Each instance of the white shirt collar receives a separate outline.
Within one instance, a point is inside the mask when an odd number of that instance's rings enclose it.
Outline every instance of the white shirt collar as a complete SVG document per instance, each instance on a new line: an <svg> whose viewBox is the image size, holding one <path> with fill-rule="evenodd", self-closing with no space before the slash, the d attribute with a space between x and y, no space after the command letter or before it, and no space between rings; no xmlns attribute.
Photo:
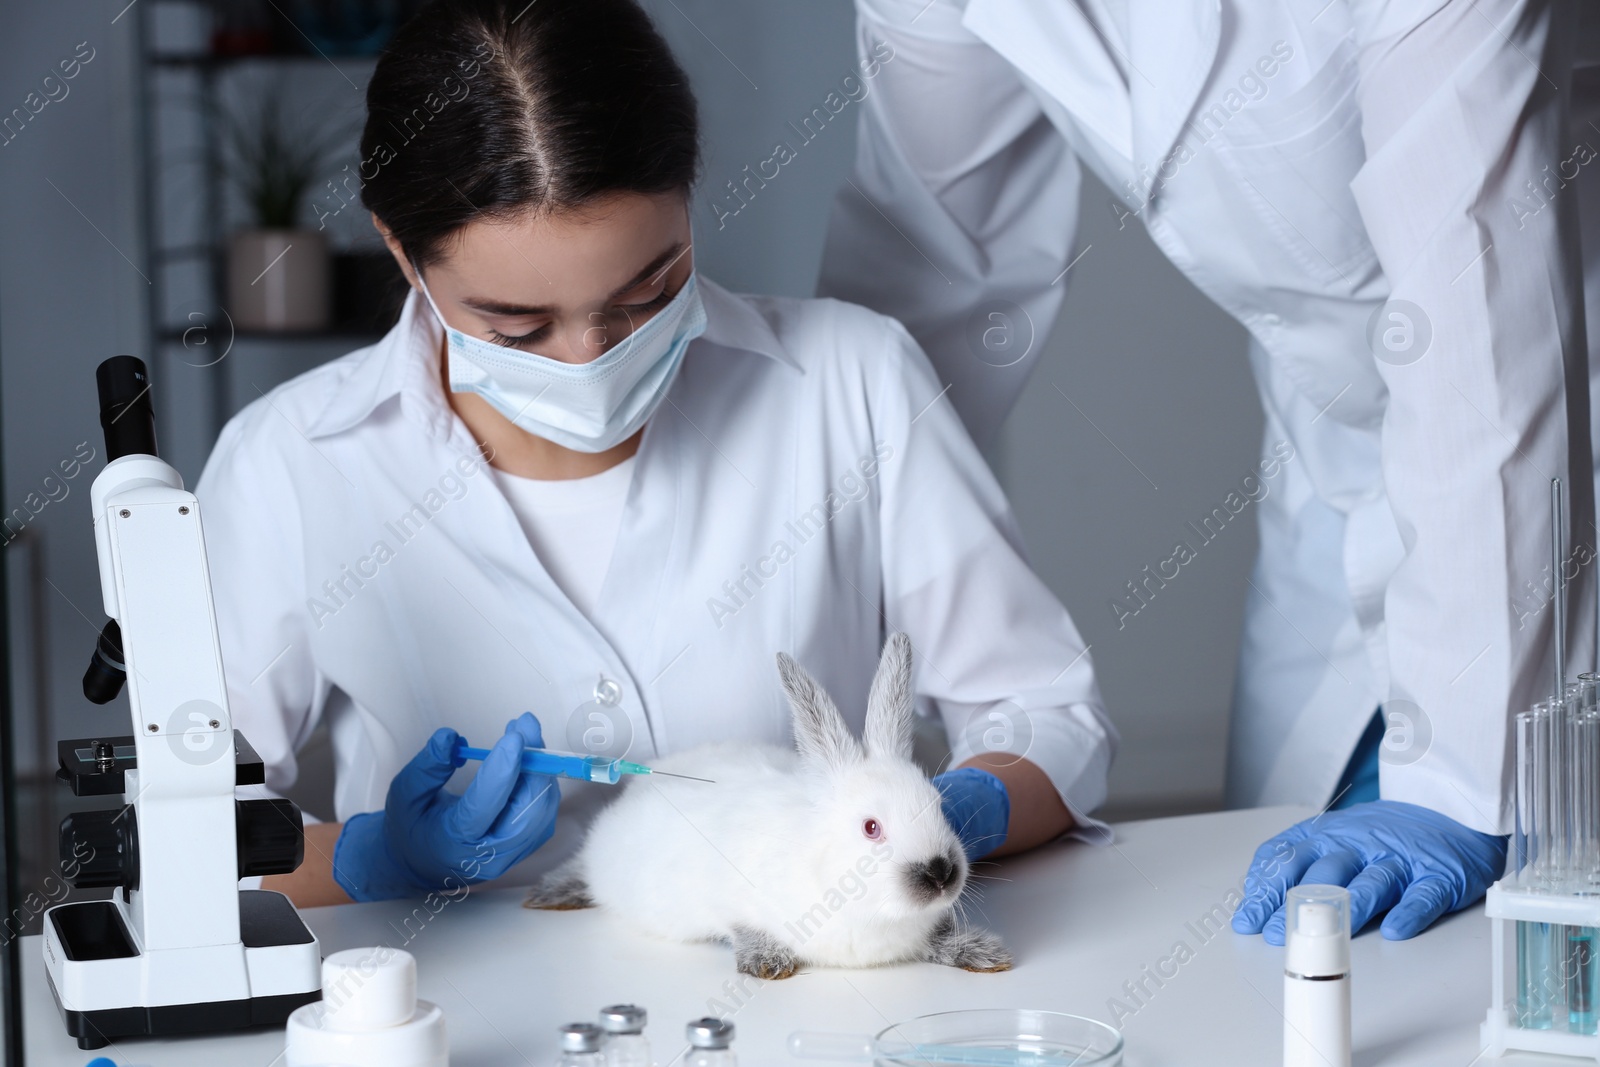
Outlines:
<svg viewBox="0 0 1600 1067"><path fill-rule="evenodd" d="M328 436L349 430L371 416L386 400L399 395L403 410L434 436L447 437L453 416L440 385L438 358L441 334L439 323L418 291L413 290L407 297L396 325L377 343L352 355L354 367L307 432L309 438ZM767 320L749 303L701 275L699 283L708 321L703 335L690 345L690 357L697 345L710 345L764 355L803 374L801 366L780 342Z"/></svg>

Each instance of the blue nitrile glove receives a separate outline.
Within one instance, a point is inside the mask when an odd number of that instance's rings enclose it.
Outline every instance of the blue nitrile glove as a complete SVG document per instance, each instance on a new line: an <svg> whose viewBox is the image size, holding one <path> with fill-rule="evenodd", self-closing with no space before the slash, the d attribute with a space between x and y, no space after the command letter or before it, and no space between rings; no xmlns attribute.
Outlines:
<svg viewBox="0 0 1600 1067"><path fill-rule="evenodd" d="M1380 930L1389 941L1413 938L1442 916L1474 904L1503 873L1508 838L1478 833L1431 809L1397 801L1379 800L1328 812L1298 824L1260 846L1246 875L1244 899L1233 916L1232 927L1239 933L1263 932L1268 943L1281 946L1285 939L1284 901L1287 888L1305 883L1347 886L1350 892L1351 930L1357 933L1373 916L1388 911Z"/></svg>
<svg viewBox="0 0 1600 1067"><path fill-rule="evenodd" d="M493 880L544 844L553 832L559 801L559 788L552 777L519 770L524 746L543 746L540 725L530 712L511 722L480 766L476 776L459 797L442 789L455 770L453 750L459 735L449 727L437 730L422 751L391 780L384 811L359 814L346 822L335 847L332 866L335 880L357 902L397 898Z"/></svg>
<svg viewBox="0 0 1600 1067"><path fill-rule="evenodd" d="M943 815L960 840L969 862L998 849L1006 840L1010 810L1010 799L1004 783L994 774L976 767L964 767L939 774L931 780L940 792Z"/></svg>

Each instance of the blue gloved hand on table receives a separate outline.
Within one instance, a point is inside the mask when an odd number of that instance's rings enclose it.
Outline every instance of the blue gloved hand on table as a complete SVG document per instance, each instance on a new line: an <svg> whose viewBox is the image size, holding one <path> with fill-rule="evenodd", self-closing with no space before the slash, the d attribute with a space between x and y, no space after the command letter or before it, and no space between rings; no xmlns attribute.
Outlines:
<svg viewBox="0 0 1600 1067"><path fill-rule="evenodd" d="M1009 794L1003 782L994 774L976 767L963 767L936 775L932 781L941 794L941 805L944 816L960 840L969 862L993 851L1003 845L1007 835L1010 810Z"/></svg>
<svg viewBox="0 0 1600 1067"><path fill-rule="evenodd" d="M1284 899L1287 888L1306 883L1346 886L1350 892L1352 933L1358 931L1375 915L1388 911L1380 930L1389 941L1413 938L1442 916L1474 904L1503 873L1508 838L1476 832L1431 809L1397 801L1379 800L1327 812L1298 824L1259 847L1245 878L1244 899L1233 916L1232 927L1237 933L1263 933L1268 944L1283 945L1285 937Z"/></svg>
<svg viewBox="0 0 1600 1067"><path fill-rule="evenodd" d="M520 771L521 754L525 746L543 746L540 725L530 712L511 722L480 766L476 776L459 797L442 789L457 768L452 754L459 735L449 727L437 730L422 751L392 779L383 811L359 814L346 822L335 847L332 866L335 880L354 900L367 901L410 896L494 879L543 845L553 833L560 793L553 777Z"/></svg>

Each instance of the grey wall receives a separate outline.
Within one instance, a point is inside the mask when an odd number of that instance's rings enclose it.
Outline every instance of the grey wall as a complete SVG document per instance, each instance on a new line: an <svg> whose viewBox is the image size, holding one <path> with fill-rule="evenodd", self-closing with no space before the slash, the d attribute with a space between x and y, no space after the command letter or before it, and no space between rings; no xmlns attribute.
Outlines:
<svg viewBox="0 0 1600 1067"><path fill-rule="evenodd" d="M1217 803L1244 574L1253 548L1250 530L1229 534L1121 630L1106 605L1125 583L1170 548L1184 520L1214 505L1252 460L1261 418L1245 368L1242 333L1182 280L1136 228L1117 232L1104 191L1088 181L1081 241L1093 247L1074 270L1065 314L993 460L1014 501L1037 568L1072 610L1093 649L1108 702L1125 738L1113 779L1113 802L1120 812L1193 808ZM131 14L111 23L127 0L30 4L9 13L0 43L0 115L19 104L52 64L86 39L97 51L62 102L50 104L13 143L0 148L0 372L4 387L5 508L15 507L84 440L99 451L91 371L104 356L122 351L145 355L135 168ZM849 107L738 214L719 223L713 200L833 89L852 63L852 10L846 0L644 0L695 80L706 124L705 176L694 212L701 269L734 288L806 295L814 285L829 205L853 158L854 114ZM78 678L100 619L86 492L98 461L31 522L48 551L46 608L52 719L44 739L95 732L116 716L90 709L78 693ZM167 357L159 363L163 434L180 469L193 478L209 449L212 393L198 370ZM14 693L25 751L35 713L27 542L4 549L12 581ZM257 345L233 353L231 408L333 352ZM364 70L350 69L355 88L313 62L295 92L323 93L333 108L357 107ZM362 240L356 225L341 240Z"/></svg>
<svg viewBox="0 0 1600 1067"><path fill-rule="evenodd" d="M643 0L692 78L705 126L705 159L694 215L697 264L731 289L809 296L813 292L832 195L848 173L854 156L855 108L849 105L812 140L803 144L789 127L818 108L855 64L853 5L845 0L768 0L736 4L721 0ZM744 169L769 158L779 140L797 145L797 158L782 167L778 178L745 194L751 200L735 215L726 214L732 201L727 183L745 181Z"/></svg>
<svg viewBox="0 0 1600 1067"><path fill-rule="evenodd" d="M1112 611L1113 597L1132 604L1125 585L1170 555L1187 522L1209 513L1254 465L1264 422L1245 354L1245 330L1192 287L1159 252L1139 225L1118 230L1107 189L1086 177L1078 244L1083 257L1072 270L1066 305L1030 383L1006 427L997 466L1018 515L1036 569L1068 606L1091 651L1105 699L1124 740L1111 777L1111 813L1123 816L1220 807L1231 688L1248 572L1257 545L1253 524L1233 524L1134 615Z"/></svg>
<svg viewBox="0 0 1600 1067"><path fill-rule="evenodd" d="M133 107L132 12L113 22L127 0L76 4L25 4L9 8L0 40L0 117L22 106L63 59L86 41L94 56L65 86L67 95L44 106L0 151L0 372L3 376L4 500L5 514L31 514L39 500L48 501L28 523L29 535L4 548L11 586L12 693L18 713L18 741L25 757L35 749L39 680L29 668L39 641L48 649L48 687L56 723L50 734L84 734L103 727L112 717L89 708L76 686L103 619L87 503L89 485L102 463L92 372L101 359L120 352L140 352L144 293L133 160L135 114ZM49 560L42 605L29 604L29 556L42 544ZM64 479L59 465L86 441L96 460L71 480ZM34 631L36 606L47 620L44 633Z"/></svg>

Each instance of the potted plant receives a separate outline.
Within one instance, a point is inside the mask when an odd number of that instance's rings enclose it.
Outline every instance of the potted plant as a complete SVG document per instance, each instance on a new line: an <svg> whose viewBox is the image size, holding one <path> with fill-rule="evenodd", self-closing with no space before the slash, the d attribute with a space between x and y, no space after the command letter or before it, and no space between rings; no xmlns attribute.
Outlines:
<svg viewBox="0 0 1600 1067"><path fill-rule="evenodd" d="M344 131L326 123L295 129L285 117L282 86L277 90L262 93L252 115L244 116L225 111L222 122L225 166L253 216L253 225L231 235L227 252L228 307L233 320L240 329L284 332L326 330L330 320L331 286L329 249L324 233L298 225L306 195Z"/></svg>

